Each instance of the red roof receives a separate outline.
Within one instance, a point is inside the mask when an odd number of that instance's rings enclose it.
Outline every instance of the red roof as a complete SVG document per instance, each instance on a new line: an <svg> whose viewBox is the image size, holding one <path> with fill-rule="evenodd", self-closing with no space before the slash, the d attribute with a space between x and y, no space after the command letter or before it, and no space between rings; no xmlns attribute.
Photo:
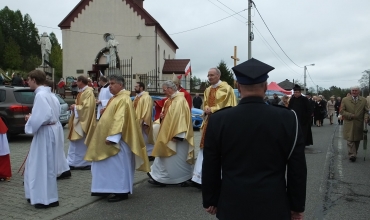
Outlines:
<svg viewBox="0 0 370 220"><path fill-rule="evenodd" d="M173 74L171 73L180 74L185 74L185 69L187 65L190 61L190 59L166 59L163 66L162 73L165 74Z"/></svg>
<svg viewBox="0 0 370 220"><path fill-rule="evenodd" d="M287 91L283 89L278 85L277 84L276 82L272 82L268 85L267 89L269 90L278 91L288 95L291 95L291 92L289 91Z"/></svg>
<svg viewBox="0 0 370 220"><path fill-rule="evenodd" d="M163 34L164 39L172 48L175 52L178 47L175 43L171 38L161 26L146 10L138 5L132 0L125 0L127 5L129 5L137 14L141 16L141 18L145 20L145 25L148 26L155 26L158 35L162 35ZM94 0L81 0L69 14L62 20L58 26L62 29L69 29L71 26L71 22L75 20L74 19L78 17L78 16L89 3L93 1Z"/></svg>

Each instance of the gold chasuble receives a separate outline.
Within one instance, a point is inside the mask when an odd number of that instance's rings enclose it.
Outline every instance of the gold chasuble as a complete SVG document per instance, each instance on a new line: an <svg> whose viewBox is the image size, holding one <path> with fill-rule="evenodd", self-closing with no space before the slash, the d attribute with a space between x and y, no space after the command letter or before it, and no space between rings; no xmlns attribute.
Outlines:
<svg viewBox="0 0 370 220"><path fill-rule="evenodd" d="M218 86L214 88L211 86L206 89L204 93L204 111L207 107L211 108L211 112L213 113L223 108L230 106L232 106L232 107L237 105L237 103L233 88L226 83L228 82L221 82ZM204 139L208 122L208 117L205 117L201 126L202 132L202 136L200 144L200 145L201 150L204 146Z"/></svg>
<svg viewBox="0 0 370 220"><path fill-rule="evenodd" d="M153 123L152 119L153 105L153 100L149 94L150 93L143 91L145 92L142 92L141 96L136 96L134 100L134 106L136 113L137 118L139 121L140 129L143 124L144 123L150 127L144 130L146 134L148 137L148 143L154 145L153 132Z"/></svg>
<svg viewBox="0 0 370 220"><path fill-rule="evenodd" d="M181 133L186 132L185 138L190 146L189 147L187 161L190 165L194 163L194 138L192 120L191 115L188 104L185 98L183 93L177 91L171 98L167 99L161 113L165 115L160 125L159 131L152 154L152 156L157 157L169 157L176 154L176 142L172 142L172 138Z"/></svg>
<svg viewBox="0 0 370 220"><path fill-rule="evenodd" d="M119 143L112 145L107 145L105 141L107 137L121 133L122 137L121 138L129 147L135 156L135 169L146 172L149 172L149 163L146 148L136 115L130 96L130 91L122 90L111 98L108 103L106 108L98 122L93 132L90 132L86 139L85 143L88 147L84 160L89 161L100 161L115 155L120 151Z"/></svg>
<svg viewBox="0 0 370 220"><path fill-rule="evenodd" d="M72 141L78 140L83 138L84 134L88 135L96 123L95 116L96 102L93 90L91 87L87 87L86 89L78 94L75 103L75 108L79 118L75 117L75 113L73 110L68 124L69 132L68 139Z"/></svg>

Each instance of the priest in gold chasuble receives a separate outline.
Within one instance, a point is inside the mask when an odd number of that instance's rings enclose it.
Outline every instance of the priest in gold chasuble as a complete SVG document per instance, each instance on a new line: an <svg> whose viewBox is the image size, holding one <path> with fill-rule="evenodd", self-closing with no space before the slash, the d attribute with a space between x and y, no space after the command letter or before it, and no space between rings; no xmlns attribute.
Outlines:
<svg viewBox="0 0 370 220"><path fill-rule="evenodd" d="M88 80L85 76L79 76L77 79L77 85L79 89L79 92L75 101L75 104L71 105L72 114L70 118L68 126L69 130L68 138L70 142L67 159L68 165L70 166L71 170L75 169L90 170L90 162L88 162L83 159L86 153L87 147L84 143L85 142L85 138L92 130L96 123L95 114L96 105L96 101L93 90L92 88L87 86Z"/></svg>
<svg viewBox="0 0 370 220"><path fill-rule="evenodd" d="M163 91L168 98L165 103L160 116L160 128L156 139L154 148L152 152L152 156L156 157L151 167L151 172L148 174L150 178L148 182L155 185L178 184L183 184L192 177L192 166L194 158L194 145L192 121L190 110L183 93L177 91L176 85L171 81L167 81L162 84Z"/></svg>
<svg viewBox="0 0 370 220"><path fill-rule="evenodd" d="M109 88L113 96L108 102L106 107L103 111L94 131L87 136L86 141L88 148L85 158L88 161L92 161L91 171L92 175L92 183L91 188L92 196L102 196L112 194L114 195L108 199L108 202L117 202L128 198L128 194L133 193L134 174L136 170L147 172L149 171L149 163L146 148L133 105L130 96L130 91L124 90L124 78L119 75L109 75Z"/></svg>
<svg viewBox="0 0 370 220"><path fill-rule="evenodd" d="M144 83L140 82L137 82L134 89L135 89L135 93L137 94L133 102L137 118L139 121L139 127L142 133L146 147L148 156L151 156L152 151L154 146L153 129L153 121L152 117L153 111L153 100L149 94L149 93L145 91L145 87Z"/></svg>
<svg viewBox="0 0 370 220"><path fill-rule="evenodd" d="M219 69L215 68L211 68L208 73L208 79L211 85L205 90L204 95L204 114L205 116L201 127L202 133L200 145L200 150L198 154L196 163L195 163L192 180L194 182L197 184L201 184L202 170L203 154L203 150L204 138L206 134L206 130L208 123L208 117L213 113L223 108L228 107L232 107L237 105L237 103L233 88L226 83L220 80L221 73Z"/></svg>

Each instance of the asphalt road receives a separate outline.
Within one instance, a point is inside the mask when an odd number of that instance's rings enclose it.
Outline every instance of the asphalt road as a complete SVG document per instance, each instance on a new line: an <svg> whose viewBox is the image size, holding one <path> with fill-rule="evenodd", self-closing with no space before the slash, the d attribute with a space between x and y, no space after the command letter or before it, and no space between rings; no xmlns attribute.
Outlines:
<svg viewBox="0 0 370 220"><path fill-rule="evenodd" d="M326 119L323 127L312 127L314 141L314 145L306 148L306 156L308 171L307 193L305 219L370 219L370 213L368 210L370 202L370 153L367 151L367 160L363 161L364 153L362 146L362 141L358 154L358 160L354 163L348 161L346 142L342 138L341 132L342 126L328 124ZM174 186L160 187L152 186L145 181L135 186L134 194L130 195L128 200L115 203L109 203L104 199L96 201L66 215L57 217L57 219L138 219L142 220L149 219L153 220L160 219L216 219L215 217L208 214L203 210L201 202L201 192L195 188ZM26 147L32 138L20 135L20 138L11 140L13 148L21 147Z"/></svg>

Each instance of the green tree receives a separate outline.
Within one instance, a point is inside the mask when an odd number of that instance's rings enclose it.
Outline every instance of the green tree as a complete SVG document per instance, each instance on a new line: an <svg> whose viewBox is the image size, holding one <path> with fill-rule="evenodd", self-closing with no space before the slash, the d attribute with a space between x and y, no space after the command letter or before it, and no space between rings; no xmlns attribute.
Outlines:
<svg viewBox="0 0 370 220"><path fill-rule="evenodd" d="M41 59L35 55L31 55L28 59L24 60L23 65L23 70L28 73L29 72L35 69L35 67L36 67L41 64Z"/></svg>
<svg viewBox="0 0 370 220"><path fill-rule="evenodd" d="M63 71L62 68L63 61L62 50L61 46L58 41L55 34L53 32L49 35L52 46L52 48L50 56L50 60L49 60L53 68L55 68L55 80L57 83L62 76Z"/></svg>
<svg viewBox="0 0 370 220"><path fill-rule="evenodd" d="M220 80L223 81L227 82L231 87L234 87L234 76L233 74L227 66L225 62L222 60L221 60L217 67L221 72L221 75Z"/></svg>
<svg viewBox="0 0 370 220"><path fill-rule="evenodd" d="M190 79L190 87L192 91L195 90L199 90L199 88L201 84L201 79L196 77L197 76L192 76Z"/></svg>
<svg viewBox="0 0 370 220"><path fill-rule="evenodd" d="M15 42L13 38L10 38L8 42L5 47L3 56L5 69L6 68L8 68L16 70L20 68L22 63L22 59L19 45Z"/></svg>

